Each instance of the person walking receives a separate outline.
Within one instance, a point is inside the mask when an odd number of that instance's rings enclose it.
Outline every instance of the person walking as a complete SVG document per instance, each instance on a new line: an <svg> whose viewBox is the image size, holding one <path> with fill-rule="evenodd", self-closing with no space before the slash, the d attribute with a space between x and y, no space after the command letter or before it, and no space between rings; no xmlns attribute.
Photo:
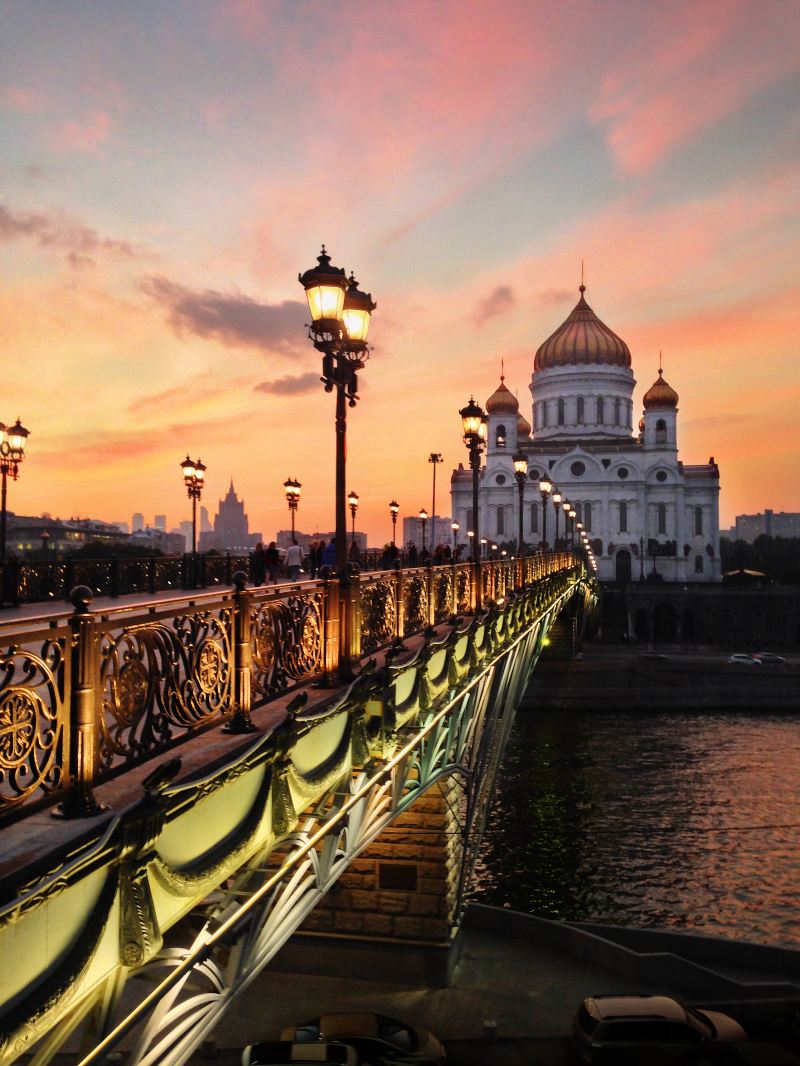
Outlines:
<svg viewBox="0 0 800 1066"><path fill-rule="evenodd" d="M285 562L288 580L293 581L297 580L301 571L302 565L302 551L295 539L286 551Z"/></svg>
<svg viewBox="0 0 800 1066"><path fill-rule="evenodd" d="M265 552L265 559L270 582L277 584L280 570L280 556L275 541L271 541Z"/></svg>
<svg viewBox="0 0 800 1066"><path fill-rule="evenodd" d="M251 560L251 569L252 581L255 586L260 586L264 584L267 565L264 547L262 542L258 542L253 553Z"/></svg>

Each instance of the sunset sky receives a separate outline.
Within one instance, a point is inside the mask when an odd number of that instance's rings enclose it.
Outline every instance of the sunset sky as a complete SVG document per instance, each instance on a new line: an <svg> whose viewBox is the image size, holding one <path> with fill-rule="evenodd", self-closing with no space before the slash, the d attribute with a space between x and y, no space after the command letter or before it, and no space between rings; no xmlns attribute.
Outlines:
<svg viewBox="0 0 800 1066"><path fill-rule="evenodd" d="M390 536L388 500L398 498L403 516L430 504L430 450L442 452L437 512L449 514L448 472L465 457L457 411L473 393L482 404L497 384L500 362L530 421L530 380L535 350L572 310L585 259L588 303L632 348L637 409L664 352L665 377L679 393L679 456L689 463L715 457L721 467L721 524L742 512L800 509L800 373L800 3L796 0L649 1L375 0L368 2L221 0L72 0L1 2L0 85L1 421L20 418L32 433L20 479L9 488L10 510L130 521L131 512L166 513L171 527L190 515L178 464L187 451L208 463L206 504L213 513L231 478L247 505L251 527L271 537L288 523L282 483L289 474L303 482L298 528L327 530L333 525L333 399L319 383L319 360L305 336L306 308L296 274L314 264L321 242L378 302L359 405L349 412L348 482L361 496L359 522L374 544Z"/></svg>

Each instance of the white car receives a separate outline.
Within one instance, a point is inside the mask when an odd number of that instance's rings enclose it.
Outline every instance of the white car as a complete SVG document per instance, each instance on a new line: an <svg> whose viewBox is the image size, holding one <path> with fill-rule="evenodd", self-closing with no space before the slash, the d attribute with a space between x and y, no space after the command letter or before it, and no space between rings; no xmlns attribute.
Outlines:
<svg viewBox="0 0 800 1066"><path fill-rule="evenodd" d="M328 1014L283 1031L282 1040L302 1042L321 1042L336 1041L353 1046L365 1062L377 1060L384 1064L398 1063L437 1066L445 1061L445 1051L443 1045L431 1032L419 1026L414 1027L383 1015L363 1012Z"/></svg>
<svg viewBox="0 0 800 1066"><path fill-rule="evenodd" d="M246 1047L242 1054L242 1066L316 1066L321 1063L333 1066L359 1066L359 1057L354 1047L335 1042L310 1044L287 1041L265 1041Z"/></svg>
<svg viewBox="0 0 800 1066"><path fill-rule="evenodd" d="M761 660L752 655L743 653L735 653L729 657L728 662L730 664L734 664L752 666L761 666L762 664Z"/></svg>

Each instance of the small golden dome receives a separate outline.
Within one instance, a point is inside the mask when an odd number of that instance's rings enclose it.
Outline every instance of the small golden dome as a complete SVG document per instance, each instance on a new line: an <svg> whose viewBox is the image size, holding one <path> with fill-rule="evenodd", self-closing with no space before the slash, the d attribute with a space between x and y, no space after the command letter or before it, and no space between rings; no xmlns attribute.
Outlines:
<svg viewBox="0 0 800 1066"><path fill-rule="evenodd" d="M581 284L579 301L565 321L537 350L534 367L536 371L556 367L590 364L596 364L631 367L631 356L627 344L601 321L584 299L585 286Z"/></svg>
<svg viewBox="0 0 800 1066"><path fill-rule="evenodd" d="M677 393L663 378L663 370L659 367L657 380L643 396L643 405L646 410L657 408L676 408L679 398Z"/></svg>
<svg viewBox="0 0 800 1066"><path fill-rule="evenodd" d="M518 415L517 428L517 432L518 438L529 437L531 433L531 425L521 413Z"/></svg>
<svg viewBox="0 0 800 1066"><path fill-rule="evenodd" d="M504 378L501 374L500 384L496 390L489 398L486 403L486 412L491 415L507 414L516 415L519 409L519 404L517 400L504 383Z"/></svg>

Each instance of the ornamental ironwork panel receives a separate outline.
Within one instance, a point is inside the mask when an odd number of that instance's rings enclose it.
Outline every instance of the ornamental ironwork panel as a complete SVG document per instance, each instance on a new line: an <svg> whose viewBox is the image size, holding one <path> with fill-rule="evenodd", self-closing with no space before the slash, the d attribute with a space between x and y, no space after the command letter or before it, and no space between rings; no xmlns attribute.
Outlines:
<svg viewBox="0 0 800 1066"><path fill-rule="evenodd" d="M453 587L453 573L450 566L440 568L436 568L433 573L434 622L437 624L444 621L452 615L453 611L452 605Z"/></svg>
<svg viewBox="0 0 800 1066"><path fill-rule="evenodd" d="M149 570L150 560L146 557L117 560L117 591L120 595L124 594L149 591Z"/></svg>
<svg viewBox="0 0 800 1066"><path fill-rule="evenodd" d="M251 614L252 687L254 697L262 702L317 674L322 667L322 595L320 590L308 593L300 593L281 598L254 599Z"/></svg>
<svg viewBox="0 0 800 1066"><path fill-rule="evenodd" d="M362 654L366 655L392 640L395 635L397 582L396 577L384 577L361 582L361 646Z"/></svg>
<svg viewBox="0 0 800 1066"><path fill-rule="evenodd" d="M176 616L169 620L128 625L119 633L104 631L100 638L100 680L102 699L98 745L98 768L104 772L128 762L138 760L167 745L178 734L194 729L229 708L231 693L231 607L223 606L216 613L208 610Z"/></svg>
<svg viewBox="0 0 800 1066"><path fill-rule="evenodd" d="M222 555L213 554L209 552L205 556L205 578L207 586L226 583L226 574L229 568L226 556Z"/></svg>
<svg viewBox="0 0 800 1066"><path fill-rule="evenodd" d="M155 586L157 590L180 589L183 583L183 557L156 557L154 561L155 577Z"/></svg>
<svg viewBox="0 0 800 1066"><path fill-rule="evenodd" d="M425 571L413 571L404 579L403 587L404 625L403 636L407 636L424 628L428 622L428 600L427 575Z"/></svg>
<svg viewBox="0 0 800 1066"><path fill-rule="evenodd" d="M456 574L456 609L458 613L469 612L471 608L471 568L470 564L462 564L457 567Z"/></svg>
<svg viewBox="0 0 800 1066"><path fill-rule="evenodd" d="M17 595L19 602L25 603L64 599L65 591L65 579L66 567L63 562L50 562L44 563L26 564L19 566L18 575Z"/></svg>
<svg viewBox="0 0 800 1066"><path fill-rule="evenodd" d="M20 636L28 646L24 647L12 643L0 652L0 816L13 812L26 803L58 791L66 784L64 777L67 708L64 697L69 679L68 649L71 635L68 629L62 628L42 634Z"/></svg>
<svg viewBox="0 0 800 1066"><path fill-rule="evenodd" d="M71 559L72 575L72 586L85 585L92 589L94 595L110 595L112 590L111 580L113 559L95 560Z"/></svg>

